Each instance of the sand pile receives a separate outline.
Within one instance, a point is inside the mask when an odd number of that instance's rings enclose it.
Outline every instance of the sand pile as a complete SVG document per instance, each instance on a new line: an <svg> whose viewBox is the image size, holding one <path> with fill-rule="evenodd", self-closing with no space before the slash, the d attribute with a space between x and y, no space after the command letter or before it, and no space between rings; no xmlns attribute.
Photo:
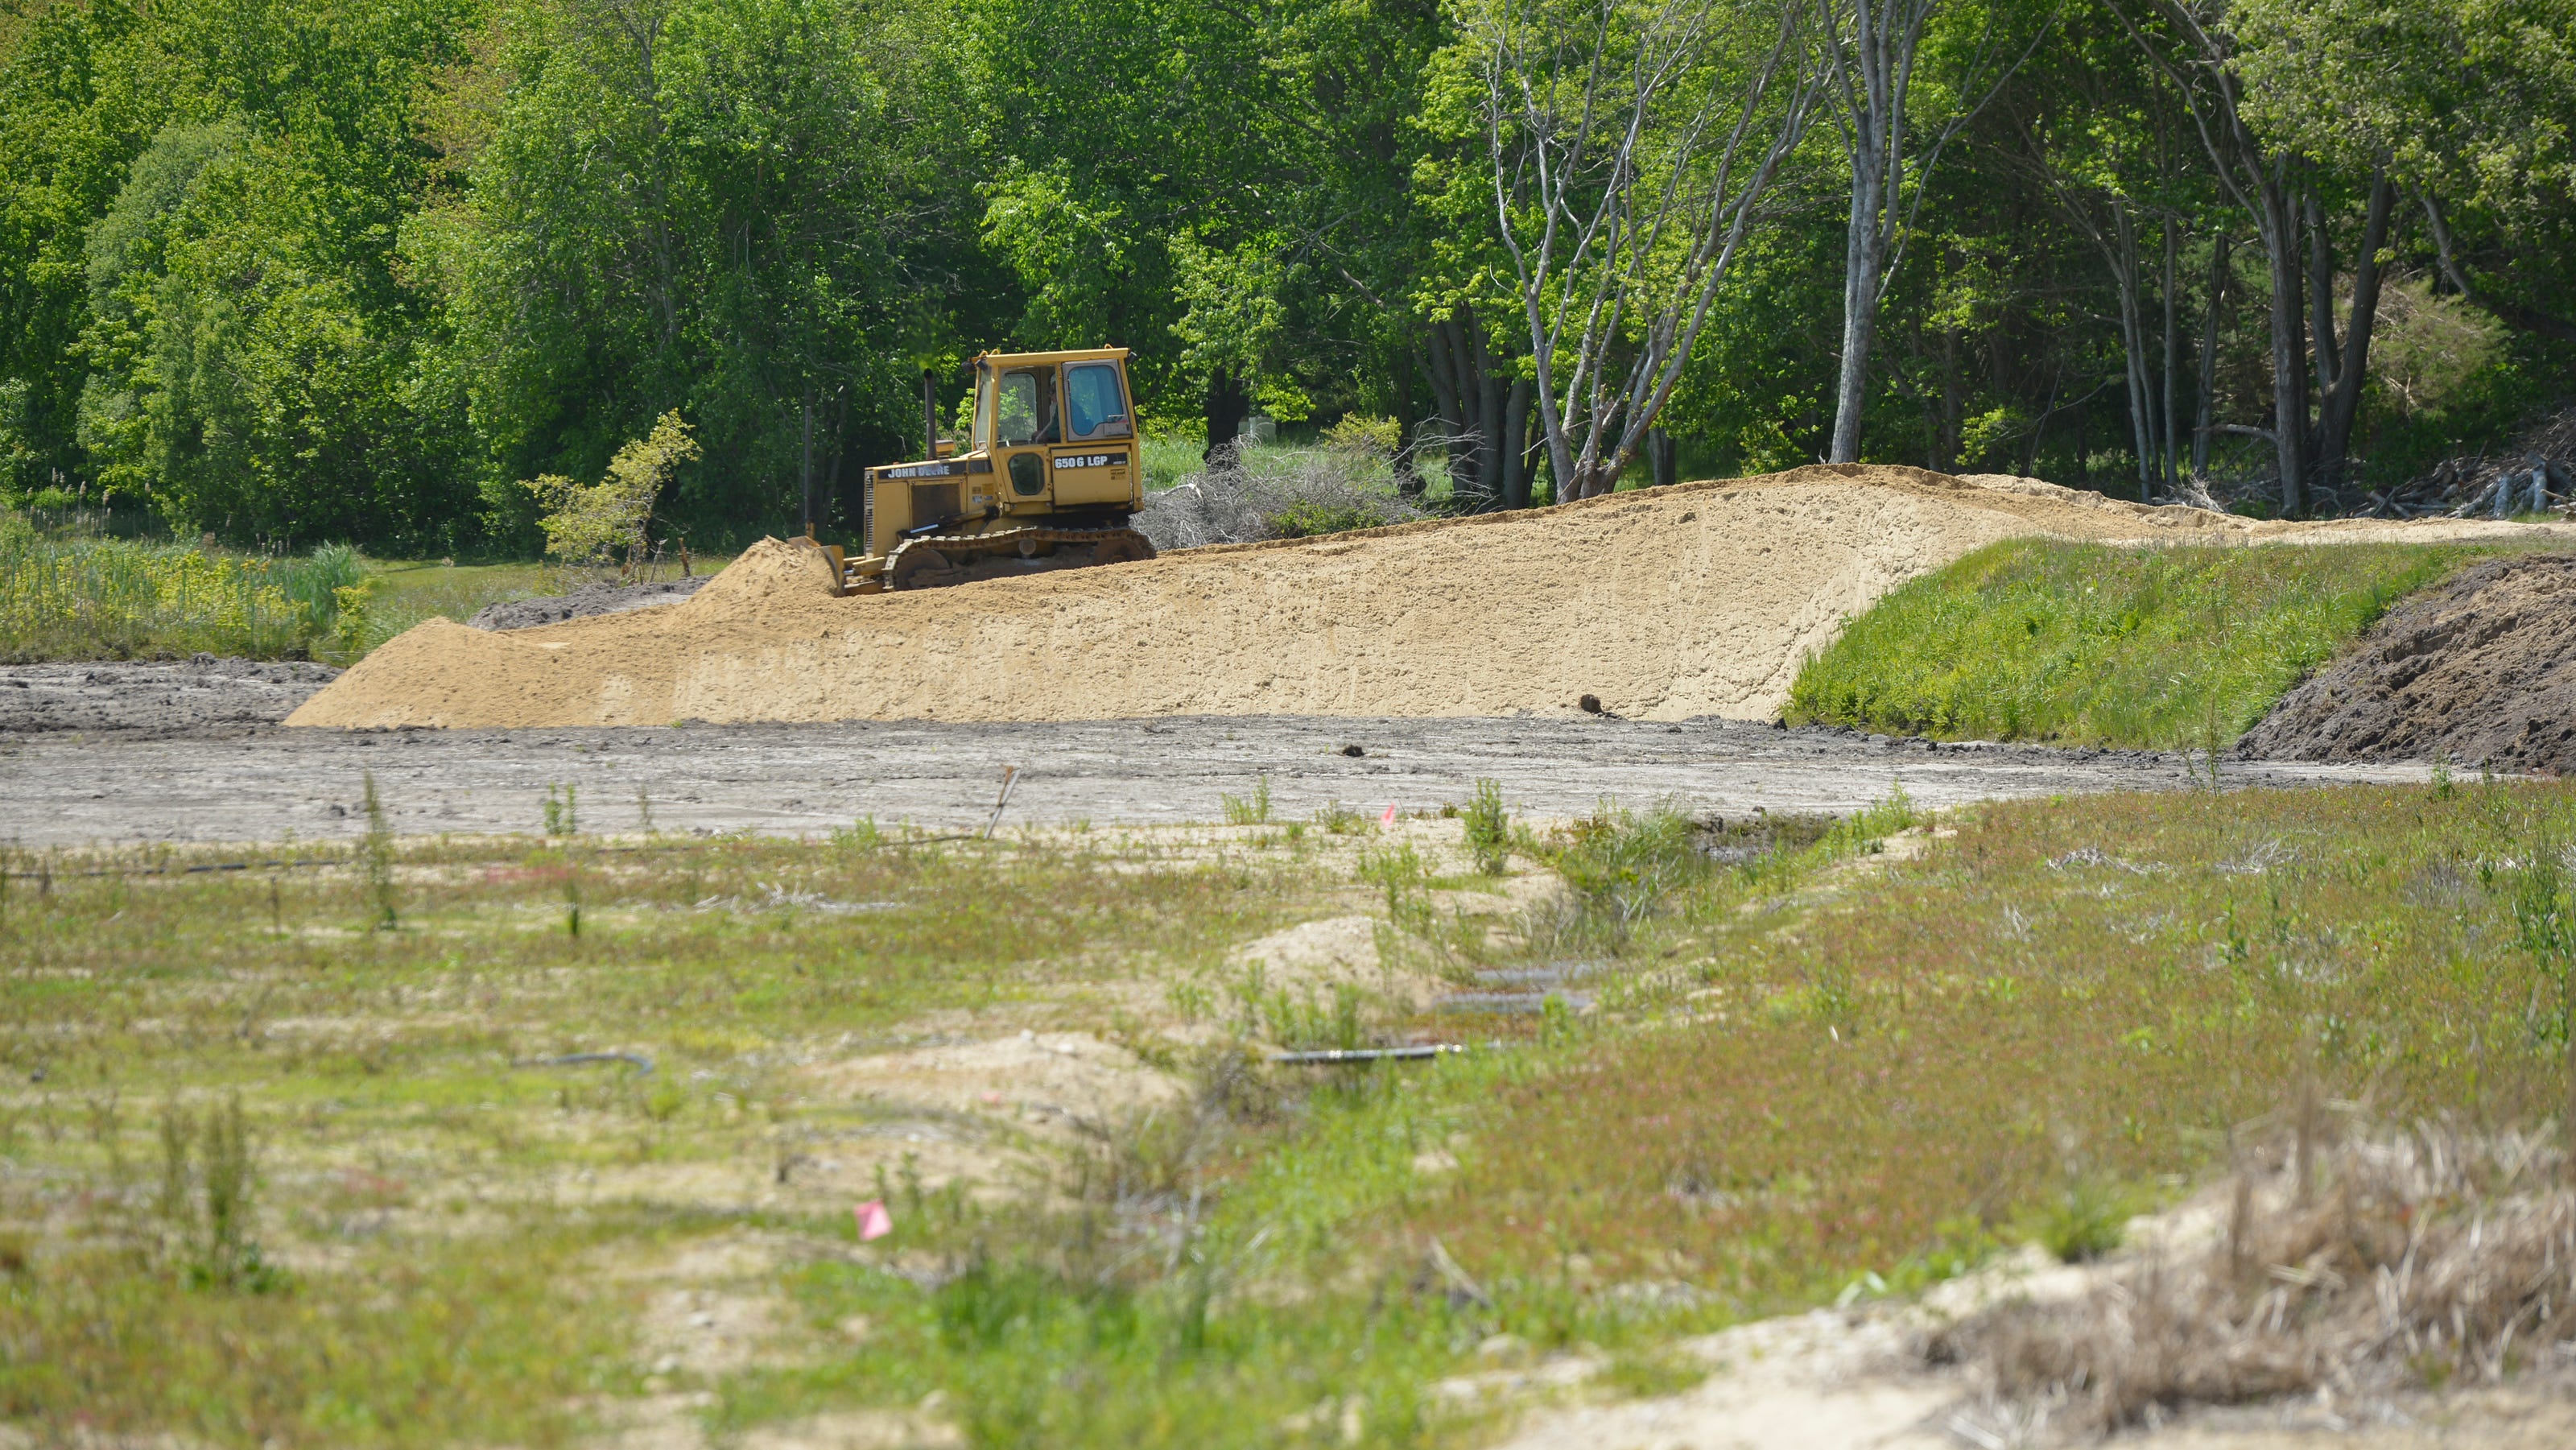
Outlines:
<svg viewBox="0 0 2576 1450"><path fill-rule="evenodd" d="M2250 758L2332 761L2449 759L2517 770L2576 771L2576 556L2554 554L2485 561L2396 606L2345 654L2294 689L2236 747Z"/></svg>
<svg viewBox="0 0 2576 1450"><path fill-rule="evenodd" d="M1802 661L1890 587L2003 537L2038 535L2105 540L2387 537L2515 528L2509 525L2260 524L2182 507L2145 508L2016 478L1963 479L1898 467L1818 466L1757 478L1614 495L1557 508L1410 524L1353 534L1192 550L1141 563L1034 575L917 593L831 598L823 559L804 545L765 541L679 605L497 634L432 620L381 647L289 718L291 725L501 727L862 719L1044 720L1185 714L1458 715L1567 710L1585 693L1631 718L1773 717Z"/></svg>

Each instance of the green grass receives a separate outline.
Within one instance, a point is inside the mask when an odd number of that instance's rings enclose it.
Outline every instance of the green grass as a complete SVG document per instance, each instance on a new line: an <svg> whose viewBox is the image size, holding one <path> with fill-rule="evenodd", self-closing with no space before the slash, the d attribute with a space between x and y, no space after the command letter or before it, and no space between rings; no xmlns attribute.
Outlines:
<svg viewBox="0 0 2576 1450"><path fill-rule="evenodd" d="M1889 733L2138 748L2223 748L2262 717L2279 697L2403 597L2493 549L2443 544L2142 548L2023 540L1997 543L1897 589L1849 624L1835 643L1801 670L1785 712L1791 723L1843 724Z"/></svg>
<svg viewBox="0 0 2576 1450"><path fill-rule="evenodd" d="M2110 1246L2119 1211L2226 1164L2230 1141L2291 1100L2304 1077L2390 1121L2442 1116L2490 1128L2550 1121L2566 1100L2568 885L2549 865L2576 835L2576 788L2501 784L2120 796L1983 807L1921 857L1866 866L1814 906L1781 908L1761 932L1720 920L1670 978L1662 1027L1602 1033L1476 1113L1459 1173L1402 1215L1415 1232L1436 1230L1478 1273L1558 1283L1682 1279L1749 1313L1812 1304L1855 1282L1903 1286L1957 1271L1998 1243L2027 1238L2074 1257Z"/></svg>
<svg viewBox="0 0 2576 1450"><path fill-rule="evenodd" d="M804 1145L867 1141L881 1111L803 1083L796 1064L902 1040L910 1021L1053 1002L1086 960L1197 969L1301 899L1293 865L1207 865L1101 840L1078 850L905 846L898 833L860 828L823 843L656 840L648 851L607 851L594 839L408 843L393 852L394 929L361 853L340 868L211 875L152 874L206 858L186 851L75 858L8 853L0 895L0 1400L0 1414L47 1437L80 1425L165 1431L222 1445L561 1443L581 1429L576 1396L633 1393L644 1371L632 1342L633 1265L693 1236L762 1219L695 1205L687 1185L710 1172L760 1182ZM244 1271L207 1275L198 1214L171 1209L160 1120L240 1097L256 1159ZM656 1070L530 1068L528 1060L584 1050L639 1052ZM560 1196L590 1172L645 1184L594 1203ZM818 1222L791 1201L775 1221L804 1233ZM582 929L566 929L577 880Z"/></svg>
<svg viewBox="0 0 2576 1450"><path fill-rule="evenodd" d="M621 1295L582 1282L578 1252L593 1235L529 1214L497 1254L485 1243L417 1239L396 1250L369 1246L343 1271L286 1277L265 1292L210 1292L163 1271L145 1247L110 1240L50 1257L0 1283L0 1415L20 1424L148 1435L184 1425L194 1438L228 1445L374 1446L473 1443L569 1444L584 1426L575 1397L631 1389L635 1376L619 1364Z"/></svg>
<svg viewBox="0 0 2576 1450"><path fill-rule="evenodd" d="M302 558L266 558L189 545L46 534L21 514L0 512L0 662L173 657L203 652L264 658L302 658L328 646L338 628L346 590L360 583L364 567L353 551L331 545Z"/></svg>
<svg viewBox="0 0 2576 1450"><path fill-rule="evenodd" d="M434 561L370 561L366 593L362 601L363 621L353 633L351 661L398 634L434 616L463 623L488 604L563 592L562 571L539 562L455 565Z"/></svg>
<svg viewBox="0 0 2576 1450"><path fill-rule="evenodd" d="M1137 443L1147 492L1157 492L1175 486L1189 476L1204 471L1204 440L1186 436L1150 434Z"/></svg>
<svg viewBox="0 0 2576 1450"><path fill-rule="evenodd" d="M464 622L488 603L562 593L568 581L562 569L534 562L454 566L444 561L375 561L344 546L324 546L303 557L274 558L203 546L129 540L38 527L24 514L0 512L0 662L178 658L201 652L258 659L314 659L343 666L354 662L385 641L433 616ZM730 559L713 555L695 561L699 574L718 572Z"/></svg>
<svg viewBox="0 0 2576 1450"><path fill-rule="evenodd" d="M1742 1316L1923 1285L2022 1240L2077 1259L2114 1246L2126 1212L2170 1199L2301 1091L2490 1128L2539 1124L2564 1104L2576 890L2555 863L2576 835L2576 786L2451 780L2431 786L2117 796L1990 806L1926 825L1901 798L1837 822L1756 817L1707 830L1670 808L1604 808L1556 830L1503 822L1513 863L1550 862L1565 893L1483 936L1461 907L1493 891L1462 813L1455 838L1383 840L1233 826L1192 844L1104 831L987 844L913 844L866 826L827 840L403 842L391 869L145 876L196 853L12 860L0 928L0 1410L41 1438L82 1426L235 1445L561 1444L597 1433L643 1394L704 1391L719 1435L824 1411L936 1405L978 1447L1473 1444L1492 1425L1436 1382L1496 1365L1494 1342L1595 1359L1601 1394L1666 1391L1689 1379L1667 1346ZM1222 981L1229 947L1286 922L1359 910L1390 919L1380 948L1465 966L1587 965L1599 1013L1365 1022L1481 1044L1430 1064L1293 1070L1250 1061L1201 1006L1187 1040L1151 1028L1167 986ZM1134 1045L1188 1083L1186 1099L1144 1111L1091 1110L1070 1138L1004 1139L1028 1173L972 1194L917 1173L915 1159L988 1130L817 1084L805 1068L900 1046L990 1038L1025 1021L1079 1026ZM661 1377L638 1338L654 1261L743 1233L797 1246L740 1286L780 1305L777 1355L742 1369ZM189 1216L168 1211L160 1117L174 1099L200 1120L238 1093L258 1158L247 1271L207 1275ZM797 1192L798 1157L841 1157L902 1130L866 1185ZM529 1058L583 1050L644 1053L656 1070L531 1068ZM709 1174L765 1183L777 1165L776 1201L686 1192ZM849 1202L888 1199L896 1232L857 1245Z"/></svg>

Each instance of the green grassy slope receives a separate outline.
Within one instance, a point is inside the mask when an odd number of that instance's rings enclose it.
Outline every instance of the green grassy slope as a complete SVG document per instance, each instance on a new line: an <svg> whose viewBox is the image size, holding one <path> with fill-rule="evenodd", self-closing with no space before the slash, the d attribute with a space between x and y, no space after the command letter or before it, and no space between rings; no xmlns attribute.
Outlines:
<svg viewBox="0 0 2576 1450"><path fill-rule="evenodd" d="M2141 548L2018 539L1993 545L1889 593L1801 671L1785 713L1791 723L1846 724L1891 733L2143 748L2222 748L2261 718L2281 695L2382 615L2394 602L2492 549L2486 546L2373 544Z"/></svg>

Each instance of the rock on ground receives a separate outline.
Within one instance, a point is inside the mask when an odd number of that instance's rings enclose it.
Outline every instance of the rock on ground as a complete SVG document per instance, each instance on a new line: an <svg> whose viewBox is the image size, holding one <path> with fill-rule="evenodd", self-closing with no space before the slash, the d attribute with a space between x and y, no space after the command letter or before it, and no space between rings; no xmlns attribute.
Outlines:
<svg viewBox="0 0 2576 1450"><path fill-rule="evenodd" d="M2399 604L2346 653L2290 692L2236 747L2241 758L2319 761L2449 760L2516 770L2564 772L2576 766L2576 555L2549 554L2486 561Z"/></svg>
<svg viewBox="0 0 2576 1450"><path fill-rule="evenodd" d="M497 602L485 606L467 621L471 627L484 630L513 630L563 622L571 619L624 612L679 602L691 596L714 576L710 575L677 580L623 586L604 583L587 584L564 595Z"/></svg>

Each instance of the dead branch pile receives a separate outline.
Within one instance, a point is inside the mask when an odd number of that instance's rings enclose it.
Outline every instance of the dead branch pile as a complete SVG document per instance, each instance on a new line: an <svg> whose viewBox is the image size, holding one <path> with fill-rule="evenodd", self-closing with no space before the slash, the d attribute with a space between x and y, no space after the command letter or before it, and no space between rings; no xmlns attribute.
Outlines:
<svg viewBox="0 0 2576 1450"><path fill-rule="evenodd" d="M2250 1170L2237 1180L2225 1231L2196 1259L2147 1258L2079 1299L2049 1305L2009 1304L1969 1319L1934 1339L1931 1354L1980 1367L2014 1421L2063 1433L2100 1433L2194 1403L2230 1403L2327 1389L2340 1398L2462 1378L2490 1381L2576 1352L2576 1202L2563 1152L2521 1135L2478 1138L2431 1125L2410 1134L2325 1148L2305 1178L2295 1149L2267 1172Z"/></svg>
<svg viewBox="0 0 2576 1450"><path fill-rule="evenodd" d="M2365 496L2356 514L2374 517L2497 517L2548 511L2576 515L2576 405L2543 420L2501 453L2450 457L2412 480Z"/></svg>
<svg viewBox="0 0 2576 1450"><path fill-rule="evenodd" d="M1399 492L1383 460L1336 448L1264 450L1254 459L1236 455L1148 499L1134 523L1161 550L1300 536L1406 522L1426 515Z"/></svg>

